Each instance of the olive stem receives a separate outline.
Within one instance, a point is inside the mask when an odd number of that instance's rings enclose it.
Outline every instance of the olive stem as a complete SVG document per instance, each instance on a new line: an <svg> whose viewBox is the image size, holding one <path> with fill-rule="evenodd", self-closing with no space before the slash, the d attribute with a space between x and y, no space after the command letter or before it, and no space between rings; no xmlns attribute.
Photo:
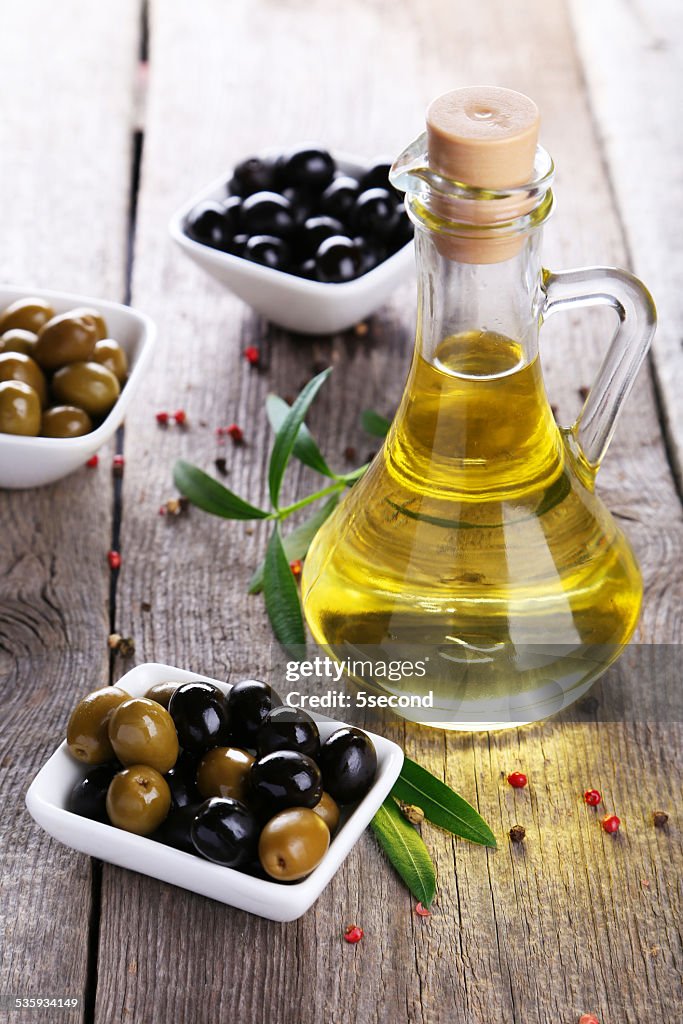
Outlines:
<svg viewBox="0 0 683 1024"><path fill-rule="evenodd" d="M321 498L340 491L347 485L340 481L329 486L304 498L293 504L277 510L277 513L272 517L282 521L290 515L311 503Z"/></svg>

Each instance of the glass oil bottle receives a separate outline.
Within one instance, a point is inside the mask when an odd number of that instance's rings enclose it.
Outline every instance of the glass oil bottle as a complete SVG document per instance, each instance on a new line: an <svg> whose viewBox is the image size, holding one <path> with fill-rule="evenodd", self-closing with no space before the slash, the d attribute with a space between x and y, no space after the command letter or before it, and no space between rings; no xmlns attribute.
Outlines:
<svg viewBox="0 0 683 1024"><path fill-rule="evenodd" d="M577 700L617 657L636 627L642 596L641 576L631 547L594 491L595 479L621 407L654 333L655 309L646 288L628 272L598 267L555 274L541 268L541 229L552 208L553 161L537 143L538 110L531 100L507 89L461 89L438 98L427 111L427 131L393 164L391 182L406 194L406 206L415 226L418 279L418 316L415 349L403 397L382 450L317 535L305 562L302 587L305 614L315 640L346 665L354 682L409 705L399 713L418 722L448 729L493 729L539 720ZM544 386L537 347L541 323L559 309L606 303L616 311L620 325L578 420L566 429L556 424Z"/></svg>

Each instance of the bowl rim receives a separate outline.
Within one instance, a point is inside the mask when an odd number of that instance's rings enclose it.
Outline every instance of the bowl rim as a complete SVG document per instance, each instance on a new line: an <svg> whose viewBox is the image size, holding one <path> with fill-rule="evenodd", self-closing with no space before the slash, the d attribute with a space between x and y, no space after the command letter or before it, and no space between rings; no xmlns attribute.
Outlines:
<svg viewBox="0 0 683 1024"><path fill-rule="evenodd" d="M156 340L157 330L155 322L145 313L135 307L122 303L89 295L2 282L0 286L0 304L4 301L3 294L18 292L27 297L33 296L70 303L76 306L92 306L105 314L109 311L120 313L140 327L139 352L127 378L126 383L115 403L103 421L92 431L74 438L57 438L0 433L0 445L8 443L29 449L38 446L47 450L60 448L66 444L73 449L80 447L98 447L108 439L121 421L132 396L129 388L140 376L149 361Z"/></svg>
<svg viewBox="0 0 683 1024"><path fill-rule="evenodd" d="M408 253L412 254L414 243L412 238L371 270L347 282L319 282L255 263L235 254L227 253L192 239L184 229L185 220L193 208L201 202L207 200L221 188L225 190L227 175L235 168L214 179L178 208L171 217L168 224L169 233L175 242L190 253L194 253L221 265L247 271L284 287L296 288L311 295L323 296L331 290L338 295L365 288L371 288L396 270L396 264L406 260ZM368 159L340 150L329 150L342 171L368 167ZM266 158L279 155L283 150L273 147L260 150L252 155Z"/></svg>
<svg viewBox="0 0 683 1024"><path fill-rule="evenodd" d="M46 830L43 821L53 822L71 820L81 836L95 840L107 836L117 845L133 851L139 850L141 855L154 849L155 860L160 866L178 864L200 867L205 876L216 881L219 892L231 890L264 905L264 916L268 916L268 907L305 912L323 891L366 829L375 810L368 815L368 806L379 807L391 790L403 764L405 754L395 742L368 730L363 730L374 742L379 741L384 768L364 798L359 801L333 839L321 863L304 879L290 884L254 877L236 869L223 866L141 836L77 815L42 791L45 785L49 786L50 770L55 760L77 763L68 753L65 739L53 752L34 776L26 793L25 801L29 812L39 825ZM125 689L127 679L138 677L147 678L146 687L176 674L182 682L196 679L216 684L227 693L234 684L198 673L157 662L146 662L135 666L113 684ZM308 710L309 715L317 722L337 729L348 724ZM161 877L147 871L143 864L138 871L151 877ZM57 840L72 848L83 850L81 845L76 846ZM222 900L220 894L207 897ZM229 898L221 901L232 906ZM360 810L361 816L353 823Z"/></svg>

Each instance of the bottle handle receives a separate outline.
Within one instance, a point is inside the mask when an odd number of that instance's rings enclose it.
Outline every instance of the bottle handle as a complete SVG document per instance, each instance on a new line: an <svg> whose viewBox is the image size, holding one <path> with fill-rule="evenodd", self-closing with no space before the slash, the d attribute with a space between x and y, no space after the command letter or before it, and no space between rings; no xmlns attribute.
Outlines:
<svg viewBox="0 0 683 1024"><path fill-rule="evenodd" d="M633 385L638 370L649 348L656 326L656 309L650 293L638 278L624 270L605 267L590 267L555 273L544 270L542 287L545 294L542 316L543 321L559 310L606 305L616 311L619 321L607 353L578 417L571 430L582 455L593 471L597 471L611 440L620 410Z"/></svg>

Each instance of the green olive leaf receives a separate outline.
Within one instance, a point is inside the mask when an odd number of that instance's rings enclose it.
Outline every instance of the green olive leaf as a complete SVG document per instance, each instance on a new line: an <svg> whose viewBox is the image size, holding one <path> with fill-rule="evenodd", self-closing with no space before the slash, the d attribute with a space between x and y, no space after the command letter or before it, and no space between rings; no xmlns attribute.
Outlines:
<svg viewBox="0 0 683 1024"><path fill-rule="evenodd" d="M275 636L288 651L300 657L305 650L306 639L302 612L297 585L284 549L278 523L273 531L267 548L264 565L263 588L266 608Z"/></svg>
<svg viewBox="0 0 683 1024"><path fill-rule="evenodd" d="M386 437L391 425L390 421L373 410L367 409L362 412L361 417L361 424L364 430L372 436L380 438Z"/></svg>
<svg viewBox="0 0 683 1024"><path fill-rule="evenodd" d="M341 495L337 493L332 495L320 508L282 539L285 555L289 563L297 559L305 558L311 543L319 529L337 505ZM250 580L248 592L253 595L262 591L265 561L263 561L254 572Z"/></svg>
<svg viewBox="0 0 683 1024"><path fill-rule="evenodd" d="M283 421L276 435L269 463L269 488L271 500L273 507L277 508L282 481L286 467L293 450L300 428L309 409L320 388L332 371L330 366L308 382L293 403Z"/></svg>
<svg viewBox="0 0 683 1024"><path fill-rule="evenodd" d="M229 519L246 520L269 518L272 514L250 504L200 469L184 460L178 460L175 464L173 474L175 486L195 506L211 514Z"/></svg>
<svg viewBox="0 0 683 1024"><path fill-rule="evenodd" d="M434 899L436 884L435 869L428 851L418 831L403 817L391 795L381 806L371 821L371 826L384 852L415 898L428 908Z"/></svg>
<svg viewBox="0 0 683 1024"><path fill-rule="evenodd" d="M407 803L419 806L424 812L426 818L434 824L455 835L481 845L495 848L497 844L493 833L484 820L472 806L443 782L423 767L405 757L400 775L391 792L392 796Z"/></svg>
<svg viewBox="0 0 683 1024"><path fill-rule="evenodd" d="M324 476L333 478L335 475L327 464L317 444L306 425L302 423L300 427L291 453L303 463ZM270 423L276 435L281 428L291 408L288 403L277 395L269 394L266 400L266 412Z"/></svg>

